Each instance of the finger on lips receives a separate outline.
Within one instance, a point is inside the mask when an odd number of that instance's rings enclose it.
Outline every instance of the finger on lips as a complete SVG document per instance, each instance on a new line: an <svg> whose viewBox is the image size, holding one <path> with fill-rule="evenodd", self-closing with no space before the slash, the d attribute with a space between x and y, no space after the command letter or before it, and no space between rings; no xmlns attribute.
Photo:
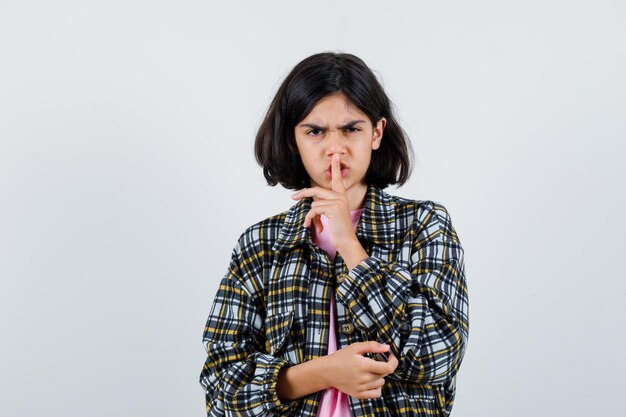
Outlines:
<svg viewBox="0 0 626 417"><path fill-rule="evenodd" d="M331 171L331 190L319 186L313 187L305 188L291 195L291 199L299 199L303 197L313 197L315 196L323 200L337 199L337 192L345 195L345 189L341 177L341 171L339 154L334 154L332 158ZM312 202L310 210L305 219L304 227L308 227L313 220L321 230L321 220L318 218L317 211L313 210L314 207L320 207L325 205L319 200Z"/></svg>
<svg viewBox="0 0 626 417"><path fill-rule="evenodd" d="M331 172L332 176L331 181L331 187L333 191L345 192L341 176L341 171L339 154L334 154L332 160L332 167Z"/></svg>

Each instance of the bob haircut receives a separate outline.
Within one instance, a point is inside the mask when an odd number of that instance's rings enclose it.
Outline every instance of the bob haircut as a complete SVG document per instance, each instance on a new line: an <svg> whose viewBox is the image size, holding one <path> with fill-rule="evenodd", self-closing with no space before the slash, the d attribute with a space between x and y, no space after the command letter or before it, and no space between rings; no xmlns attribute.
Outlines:
<svg viewBox="0 0 626 417"><path fill-rule="evenodd" d="M406 134L398 123L392 109L392 104L371 69L359 58L351 54L343 53L324 52L307 57L296 65L283 81L271 103L256 136L255 145L255 156L269 185L274 186L279 183L288 189L299 189L310 187L310 179L300 158L295 139L295 126L306 117L320 99L328 95L340 92L344 93L350 102L367 115L373 126L384 116L387 121L380 147L372 152L370 164L364 178L365 183L384 188L391 184L403 184L407 181L412 169L411 163L412 149Z"/></svg>

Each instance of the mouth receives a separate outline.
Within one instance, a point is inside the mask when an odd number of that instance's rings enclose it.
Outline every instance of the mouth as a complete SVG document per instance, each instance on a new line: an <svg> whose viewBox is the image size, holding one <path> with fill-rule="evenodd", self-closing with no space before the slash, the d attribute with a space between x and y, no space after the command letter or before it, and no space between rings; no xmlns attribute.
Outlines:
<svg viewBox="0 0 626 417"><path fill-rule="evenodd" d="M347 175L349 168L342 163L341 165L340 163L340 174L342 178L345 178ZM326 171L325 173L327 178L330 179L332 178L332 167L329 167Z"/></svg>
<svg viewBox="0 0 626 417"><path fill-rule="evenodd" d="M341 162L340 163L340 170L343 171L345 169L349 169L349 168L345 163ZM328 172L332 172L332 164L329 164L327 167L326 171Z"/></svg>

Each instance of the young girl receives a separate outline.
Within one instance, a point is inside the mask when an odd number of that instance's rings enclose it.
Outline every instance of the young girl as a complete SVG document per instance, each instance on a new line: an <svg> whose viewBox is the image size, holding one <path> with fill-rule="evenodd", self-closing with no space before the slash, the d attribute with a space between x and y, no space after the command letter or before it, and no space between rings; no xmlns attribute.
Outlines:
<svg viewBox="0 0 626 417"><path fill-rule="evenodd" d="M296 190L291 208L248 227L238 239L212 305L203 339L208 356L199 379L206 393L207 416L302 416L306 417L383 416L448 416L452 408L457 374L466 346L468 335L468 302L464 266L464 253L446 207L432 200L412 200L388 194L382 190L390 184L405 184L410 172L409 141L393 115L390 101L371 70L356 56L343 53L320 53L304 59L287 76L273 100L256 137L255 152L268 183Z"/></svg>

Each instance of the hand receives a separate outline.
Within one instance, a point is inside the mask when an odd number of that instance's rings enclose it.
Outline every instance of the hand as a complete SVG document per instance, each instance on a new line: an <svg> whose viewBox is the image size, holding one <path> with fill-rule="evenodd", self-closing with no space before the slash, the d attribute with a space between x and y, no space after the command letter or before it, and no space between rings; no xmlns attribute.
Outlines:
<svg viewBox="0 0 626 417"><path fill-rule="evenodd" d="M292 195L292 199L315 196L319 199L312 202L311 207L304 220L304 227L308 227L313 221L317 230L322 231L322 224L320 218L322 213L330 220L330 231L329 238L332 245L337 248L343 247L358 240L355 235L349 208L349 203L341 177L339 155L334 153L332 160L331 169L331 190L321 187L316 187L306 188Z"/></svg>
<svg viewBox="0 0 626 417"><path fill-rule="evenodd" d="M355 398L380 398L385 381L384 377L394 372L398 365L398 359L390 351L389 362L380 362L362 355L367 352L377 353L389 351L389 346L372 341L354 343L326 357L330 363L331 375L330 385Z"/></svg>

